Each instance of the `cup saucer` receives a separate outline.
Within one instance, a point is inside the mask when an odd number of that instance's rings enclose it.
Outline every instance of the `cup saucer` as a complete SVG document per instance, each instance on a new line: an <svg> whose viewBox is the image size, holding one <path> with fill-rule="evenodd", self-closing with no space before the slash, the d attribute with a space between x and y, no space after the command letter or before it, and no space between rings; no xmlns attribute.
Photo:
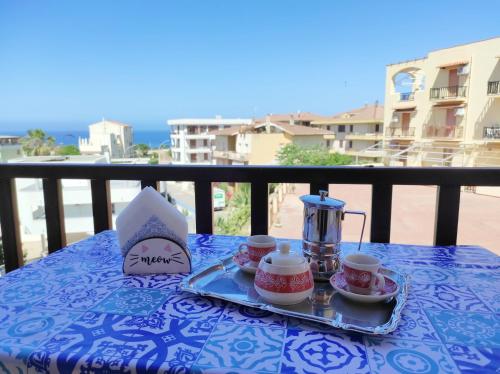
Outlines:
<svg viewBox="0 0 500 374"><path fill-rule="evenodd" d="M247 251L242 251L237 253L233 256L233 260L236 265L243 271L250 274L255 274L257 270L258 265L254 262L250 261L249 256Z"/></svg>
<svg viewBox="0 0 500 374"><path fill-rule="evenodd" d="M354 301L366 303L373 303L383 301L388 299L396 295L399 291L399 285L390 278L384 275L385 283L385 287L381 290L374 292L373 294L365 295L354 293L350 291L346 281L345 276L343 272L338 272L330 278L330 283L334 289L344 296Z"/></svg>

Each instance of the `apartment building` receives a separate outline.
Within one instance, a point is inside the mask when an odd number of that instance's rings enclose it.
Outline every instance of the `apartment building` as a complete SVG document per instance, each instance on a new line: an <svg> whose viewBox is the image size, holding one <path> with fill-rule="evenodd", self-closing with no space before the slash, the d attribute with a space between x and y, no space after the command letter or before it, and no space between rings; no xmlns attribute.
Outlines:
<svg viewBox="0 0 500 374"><path fill-rule="evenodd" d="M500 164L500 37L490 39L433 51L423 58L388 65L386 69L386 84L384 120L384 135L385 163L389 165L432 166L479 166Z"/></svg>
<svg viewBox="0 0 500 374"><path fill-rule="evenodd" d="M4 135L0 135L0 162L6 162L10 159L20 157L22 154L22 147L20 143L20 137L16 136Z"/></svg>
<svg viewBox="0 0 500 374"><path fill-rule="evenodd" d="M102 121L89 125L89 138L78 138L80 154L102 154L109 153L111 158L125 158L133 156L133 132L131 126L120 122L102 119Z"/></svg>
<svg viewBox="0 0 500 374"><path fill-rule="evenodd" d="M300 125L290 124L290 121L275 122L271 121L272 116L270 114L263 122L257 121L251 125L237 128L232 127L221 130L215 131L211 133L215 138L215 143L214 158L217 165L254 165L275 164L278 151L284 145L292 143L305 147L311 147L315 146L326 147L326 143L336 136L333 132L322 129Z"/></svg>
<svg viewBox="0 0 500 374"><path fill-rule="evenodd" d="M198 119L178 119L168 120L167 123L170 127L172 159L172 164L213 164L215 161L212 156L214 145L215 136L211 132L216 130L220 130L232 127L237 128L250 125L253 121L250 119L237 119L223 118L219 115L214 118Z"/></svg>
<svg viewBox="0 0 500 374"><path fill-rule="evenodd" d="M366 104L362 107L310 122L312 126L319 127L335 133L335 139L326 143L331 152L338 152L353 156L361 160L377 161L382 159L383 154L382 143L383 138L384 108L377 102L371 105Z"/></svg>

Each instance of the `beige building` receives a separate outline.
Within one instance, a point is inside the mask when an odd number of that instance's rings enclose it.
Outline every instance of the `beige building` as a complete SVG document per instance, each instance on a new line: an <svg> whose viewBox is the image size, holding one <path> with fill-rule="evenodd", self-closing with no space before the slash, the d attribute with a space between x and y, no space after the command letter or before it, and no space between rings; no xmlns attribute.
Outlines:
<svg viewBox="0 0 500 374"><path fill-rule="evenodd" d="M326 147L326 143L335 137L334 133L326 130L302 125L291 124L285 121L281 122L272 122L269 115L264 122L256 122L251 125L237 128L232 127L210 133L215 137L215 149L213 155L217 165L254 165L275 164L277 154L280 148L286 144L293 143L305 147Z"/></svg>
<svg viewBox="0 0 500 374"><path fill-rule="evenodd" d="M384 123L384 148L386 152L385 163L391 165L428 166L438 165L451 166L482 166L500 164L500 37L433 51L424 58L388 65L386 69L386 85Z"/></svg>
<svg viewBox="0 0 500 374"><path fill-rule="evenodd" d="M89 138L79 138L79 149L82 154L102 154L109 153L111 158L125 158L133 156L133 134L131 126L115 121L107 120L103 119L102 121L89 125Z"/></svg>
<svg viewBox="0 0 500 374"><path fill-rule="evenodd" d="M311 121L312 126L320 127L335 133L335 139L330 141L327 145L331 152L338 152L353 156L359 160L370 161L376 161L381 160L383 155L382 142L383 139L384 107L377 103L365 106L318 120Z"/></svg>
<svg viewBox="0 0 500 374"><path fill-rule="evenodd" d="M20 143L20 137L16 136L4 135L0 135L0 162L6 162L11 159L20 157L22 154L22 147Z"/></svg>

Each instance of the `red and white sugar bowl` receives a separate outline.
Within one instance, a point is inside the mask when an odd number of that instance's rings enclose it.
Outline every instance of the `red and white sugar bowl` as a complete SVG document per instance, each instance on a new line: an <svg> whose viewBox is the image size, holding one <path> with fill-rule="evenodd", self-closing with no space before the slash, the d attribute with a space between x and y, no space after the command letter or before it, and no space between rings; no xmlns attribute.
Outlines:
<svg viewBox="0 0 500 374"><path fill-rule="evenodd" d="M279 244L279 250L269 253L260 260L255 276L254 287L258 294L267 301L274 304L289 305L299 303L311 296L314 288L314 283L313 276L308 261L301 255L290 253L290 244L285 242Z"/></svg>

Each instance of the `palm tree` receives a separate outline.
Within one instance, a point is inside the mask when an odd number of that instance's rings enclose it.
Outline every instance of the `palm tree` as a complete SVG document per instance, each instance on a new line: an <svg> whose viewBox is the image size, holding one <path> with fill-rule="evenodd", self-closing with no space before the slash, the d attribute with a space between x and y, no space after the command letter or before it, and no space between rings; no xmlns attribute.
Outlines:
<svg viewBox="0 0 500 374"><path fill-rule="evenodd" d="M23 146L23 150L27 155L31 156L46 155L50 155L55 145L55 138L51 136L47 136L45 132L41 129L31 129L27 131L27 135L20 140Z"/></svg>

